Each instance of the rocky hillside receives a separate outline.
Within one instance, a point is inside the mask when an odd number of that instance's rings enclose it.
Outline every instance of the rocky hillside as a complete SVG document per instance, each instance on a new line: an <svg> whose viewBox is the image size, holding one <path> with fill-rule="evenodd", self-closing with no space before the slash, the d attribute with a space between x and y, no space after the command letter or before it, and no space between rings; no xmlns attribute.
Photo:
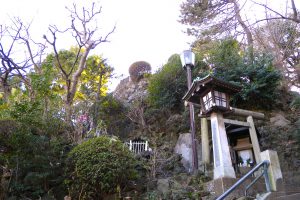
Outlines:
<svg viewBox="0 0 300 200"><path fill-rule="evenodd" d="M128 77L124 79L120 81L120 82L113 93L113 96L121 102L126 106L128 106L136 100L140 99L144 99L146 98L148 94L147 90L148 80L147 78L143 78L136 82L132 81L130 77Z"/></svg>
<svg viewBox="0 0 300 200"><path fill-rule="evenodd" d="M209 200L209 194L203 188L203 180L209 180L213 177L206 177L202 174L200 186L191 184L191 187L179 187L182 183L177 180L179 175L194 178L184 168L184 163L182 163L182 158L177 159L174 149L181 135L188 132L189 128L188 110L181 113L173 113L169 110L163 108L159 109L154 109L148 106L144 107L139 105L138 109L134 106L138 106L133 102L146 98L148 94L147 88L148 84L148 78L143 78L136 82L132 81L129 77L122 80L113 93L114 97L116 98L129 108L135 111L136 116L144 121L143 127L135 120L135 127L131 134L127 137L131 139L136 138L142 138L149 141L150 146L153 150L154 155L146 165L148 180L146 184L146 188L143 188L139 191L144 195L153 195L156 197L175 198L175 196L179 196L183 197L189 194L189 196L206 196ZM259 138L262 151L269 149L277 151L280 161L285 183L296 185L300 183L300 147L299 143L300 139L300 128L299 111L290 112L282 110L267 112L263 112L267 115L265 120L254 122L259 133ZM196 123L197 137L201 145L200 139L201 137L199 123ZM201 121L196 116L196 122ZM138 110L143 112L139 114Z"/></svg>
<svg viewBox="0 0 300 200"><path fill-rule="evenodd" d="M261 138L260 139L261 151L268 149L277 151L280 162L281 169L283 174L284 182L290 185L295 185L300 186L300 113L294 112L286 112L278 111L270 113L270 117L265 123L257 125Z"/></svg>

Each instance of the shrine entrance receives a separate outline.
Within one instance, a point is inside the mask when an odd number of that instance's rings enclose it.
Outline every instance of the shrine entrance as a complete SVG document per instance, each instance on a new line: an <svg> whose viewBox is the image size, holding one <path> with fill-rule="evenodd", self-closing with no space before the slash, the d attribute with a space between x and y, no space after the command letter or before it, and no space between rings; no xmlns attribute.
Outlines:
<svg viewBox="0 0 300 200"><path fill-rule="evenodd" d="M277 154L273 151L268 150L261 152L254 123L254 119L262 121L265 117L263 113L230 107L230 97L240 91L241 87L217 78L210 74L202 78L196 78L183 98L187 103L191 104L200 109L199 117L201 122L202 166L205 173L210 173L211 159L213 162L213 181L207 184L211 191L218 193L223 193L228 185L232 185L240 176L251 170L252 167L264 160L271 162L269 173L273 173L271 176L272 187L276 190L276 181L282 178ZM210 155L210 145L212 148L212 159ZM219 189L221 191L215 191Z"/></svg>
<svg viewBox="0 0 300 200"><path fill-rule="evenodd" d="M228 141L232 163L233 166L237 177L241 176L247 173L251 168L257 164L257 162L255 158L254 153L253 147L248 126L237 125L233 124L226 124L225 122L225 127L228 139Z"/></svg>
<svg viewBox="0 0 300 200"><path fill-rule="evenodd" d="M184 100L199 106L201 108L199 116L201 119L201 131L202 153L202 160L204 165L210 164L209 142L208 125L207 120L209 120L211 125L211 134L213 151L214 179L225 178L236 178L236 175L240 167L245 167L250 166L261 161L260 156L260 149L254 123L253 118L260 119L264 119L264 114L256 112L234 108L229 105L230 100L230 96L240 91L241 87L219 79L211 75L209 75L203 78L198 78L194 80L192 86L183 98ZM227 119L223 117L237 115L241 117L246 117L246 121L240 121L232 119Z"/></svg>

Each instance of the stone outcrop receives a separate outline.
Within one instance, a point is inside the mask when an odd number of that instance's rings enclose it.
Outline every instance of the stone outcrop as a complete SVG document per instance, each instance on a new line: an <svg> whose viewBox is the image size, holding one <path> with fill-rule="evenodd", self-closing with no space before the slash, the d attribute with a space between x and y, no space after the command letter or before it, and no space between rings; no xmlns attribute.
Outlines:
<svg viewBox="0 0 300 200"><path fill-rule="evenodd" d="M158 179L157 184L158 193L159 191L162 195L164 197L168 196L170 192L170 182L169 184L170 180L168 178L164 179Z"/></svg>
<svg viewBox="0 0 300 200"><path fill-rule="evenodd" d="M285 184L292 185L300 187L300 147L299 143L300 139L300 124L299 113L286 113L279 112L275 113L271 113L273 117L270 118L270 122L266 122L266 123L262 125L257 127L260 134L260 138L261 152L267 149L271 149L277 151L281 169L282 170L283 180Z"/></svg>
<svg viewBox="0 0 300 200"><path fill-rule="evenodd" d="M190 172L192 171L192 147L191 134L189 133L183 133L185 134L180 134L180 135L176 144L175 149L174 148L175 153L180 154L182 157L181 163L189 173ZM197 150L199 165L201 160L201 147L197 142Z"/></svg>
<svg viewBox="0 0 300 200"><path fill-rule="evenodd" d="M143 78L137 82L133 82L130 78L131 77L128 77L124 79L120 81L120 82L113 93L113 96L127 106L134 102L134 101L144 99L147 97L148 93L147 88L148 84L148 80L147 78Z"/></svg>
<svg viewBox="0 0 300 200"><path fill-rule="evenodd" d="M291 121L287 120L284 116L278 113L275 116L270 118L270 121L274 126L279 127L284 127L291 124Z"/></svg>
<svg viewBox="0 0 300 200"><path fill-rule="evenodd" d="M203 183L208 181L210 179L204 175L205 174L200 173L193 175L186 173L179 173L171 177L165 178L157 180L157 185L156 190L153 190L152 193L154 198L151 198L152 199L187 199L209 199L209 192L208 192L204 189L204 185Z"/></svg>

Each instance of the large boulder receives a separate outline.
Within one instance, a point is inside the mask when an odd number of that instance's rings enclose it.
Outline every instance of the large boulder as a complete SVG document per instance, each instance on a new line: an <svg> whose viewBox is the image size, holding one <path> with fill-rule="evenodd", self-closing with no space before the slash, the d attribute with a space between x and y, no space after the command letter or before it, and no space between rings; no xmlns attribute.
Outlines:
<svg viewBox="0 0 300 200"><path fill-rule="evenodd" d="M157 189L159 192L163 197L167 197L170 193L170 186L169 179L167 178L163 179L158 179L157 182Z"/></svg>
<svg viewBox="0 0 300 200"><path fill-rule="evenodd" d="M192 146L191 133L183 133L185 134L180 134L175 147L174 151L176 154L180 154L182 157L182 158L181 162L187 171L190 172L192 171L192 164L193 160L192 155L193 155ZM198 163L201 159L201 147L198 143L195 145L197 145Z"/></svg>
<svg viewBox="0 0 300 200"><path fill-rule="evenodd" d="M287 120L284 116L278 113L275 116L270 118L270 122L275 126L280 127L284 127L291 124L291 121Z"/></svg>
<svg viewBox="0 0 300 200"><path fill-rule="evenodd" d="M138 61L134 63L129 67L129 72L130 76L120 81L119 85L118 85L113 93L113 96L120 101L126 106L130 106L133 102L137 100L139 101L146 98L148 95L147 86L148 88L148 75L151 74L151 67L149 63L144 61Z"/></svg>

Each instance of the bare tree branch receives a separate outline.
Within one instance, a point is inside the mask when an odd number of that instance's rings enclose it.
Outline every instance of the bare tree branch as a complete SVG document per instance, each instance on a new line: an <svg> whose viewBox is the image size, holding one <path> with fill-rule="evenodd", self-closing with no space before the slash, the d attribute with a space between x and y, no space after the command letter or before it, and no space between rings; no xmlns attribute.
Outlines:
<svg viewBox="0 0 300 200"><path fill-rule="evenodd" d="M298 19L298 15L297 8L296 8L294 0L291 0L292 7L293 13L293 17L294 19ZM299 22L298 21L298 23L299 23Z"/></svg>
<svg viewBox="0 0 300 200"><path fill-rule="evenodd" d="M254 1L252 1L253 3L261 6L265 8L265 9L270 11L276 15L280 17L269 17L266 19L259 20L255 23L257 23L261 21L267 20L282 19L289 20L293 21L297 23L300 23L300 17L299 19L297 13L298 13L295 5L294 0L291 0L293 13L293 17L284 16L284 15L275 10L271 8L265 4Z"/></svg>
<svg viewBox="0 0 300 200"><path fill-rule="evenodd" d="M20 77L26 85L31 83L28 77L26 77L27 69L32 68L32 66L37 66L36 58L40 58L46 46L39 43L34 42L30 37L29 28L30 30L31 23L26 24L22 22L22 20L16 17L11 19L11 25L7 26L1 26L0 37L0 57L1 61L0 70L0 84L4 92L4 100L9 96L10 86L9 82L12 77L16 76ZM21 49L25 50L24 54L16 53ZM6 50L5 48L7 43L10 44ZM27 86L31 88L31 84ZM32 91L29 92L32 93Z"/></svg>
<svg viewBox="0 0 300 200"><path fill-rule="evenodd" d="M83 47L79 46L76 56L75 61L74 61L70 71L68 74L69 77L71 74L72 74L76 64L77 64L78 61L80 56L80 52L82 48Z"/></svg>
<svg viewBox="0 0 300 200"><path fill-rule="evenodd" d="M82 7L82 9L78 9L76 4L74 2L72 8L65 7L70 13L70 20L71 24L69 28L65 29L65 31L59 31L56 26L50 26L49 30L52 35L53 40L51 42L45 35L44 37L47 43L48 43L52 46L58 66L57 66L62 73L64 77L64 81L66 82L66 95L64 101L65 101L66 115L66 121L71 122L71 117L72 111L71 107L77 90L77 86L81 75L83 71L86 67L86 60L89 55L90 51L96 47L101 43L108 42L108 37L114 32L115 28L114 26L113 29L103 36L98 33L98 28L95 20L101 12L103 7L99 6L98 8L94 2L89 9ZM77 44L77 51L75 59L72 64L69 73L63 67L59 57L59 52L57 51L56 40L56 33L63 33L66 31L70 31Z"/></svg>
<svg viewBox="0 0 300 200"><path fill-rule="evenodd" d="M50 31L53 37L53 41L52 42L48 39L46 35L44 35L44 39L52 46L54 51L54 55L58 64L58 67L62 72L65 78L68 78L68 74L67 73L64 69L60 61L59 56L56 45L56 33L58 30L56 26L51 26L50 24L49 28L49 32Z"/></svg>

